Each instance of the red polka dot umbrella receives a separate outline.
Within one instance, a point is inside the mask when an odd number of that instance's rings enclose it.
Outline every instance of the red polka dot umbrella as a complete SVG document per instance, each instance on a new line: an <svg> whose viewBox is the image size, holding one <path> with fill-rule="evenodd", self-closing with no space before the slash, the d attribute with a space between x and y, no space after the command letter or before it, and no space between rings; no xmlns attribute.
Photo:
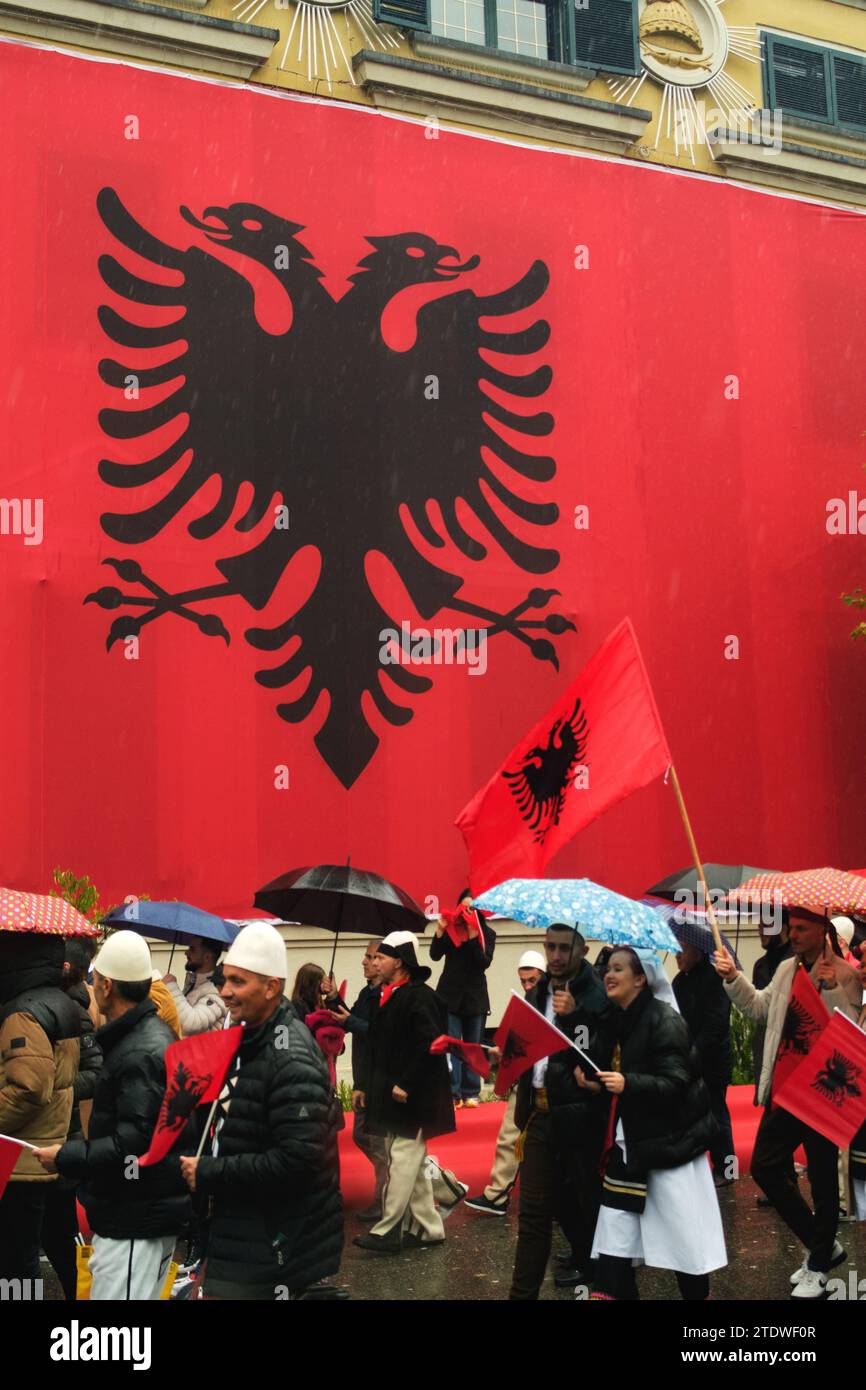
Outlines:
<svg viewBox="0 0 866 1390"><path fill-rule="evenodd" d="M866 908L866 879L854 873L826 867L789 873L760 874L742 883L729 897L730 902L780 902L783 906L791 908L801 907L826 915L863 912Z"/></svg>
<svg viewBox="0 0 866 1390"><path fill-rule="evenodd" d="M40 895L0 887L0 932L16 932L96 937L99 933L99 927L91 922L61 897Z"/></svg>

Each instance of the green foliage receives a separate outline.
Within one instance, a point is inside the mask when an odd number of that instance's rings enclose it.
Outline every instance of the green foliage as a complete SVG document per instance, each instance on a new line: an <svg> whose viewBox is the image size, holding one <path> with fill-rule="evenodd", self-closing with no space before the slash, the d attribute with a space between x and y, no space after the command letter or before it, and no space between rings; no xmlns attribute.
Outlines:
<svg viewBox="0 0 866 1390"><path fill-rule="evenodd" d="M103 914L100 904L98 890L90 881L87 875L79 878L72 870L62 870L57 866L53 872L54 889L51 895L61 897L91 922L96 923Z"/></svg>
<svg viewBox="0 0 866 1390"><path fill-rule="evenodd" d="M77 910L92 923L96 924L115 908L104 906L100 900L99 891L86 874L80 878L71 870L62 870L56 866L52 875L55 886L51 895L61 897ZM136 896L138 902L146 902L150 900L150 894L143 893ZM110 935L113 928L106 928L105 936Z"/></svg>
<svg viewBox="0 0 866 1390"><path fill-rule="evenodd" d="M752 1040L756 1025L754 1021L741 1014L738 1009L732 1007L730 1023L732 1061L732 1084L753 1084L754 1080L752 1057Z"/></svg>
<svg viewBox="0 0 866 1390"><path fill-rule="evenodd" d="M337 1084L336 1095L343 1111L348 1112L352 1110L352 1087L351 1083L341 1079Z"/></svg>
<svg viewBox="0 0 866 1390"><path fill-rule="evenodd" d="M848 606L857 609L863 609L866 605L866 592L858 586L853 592L841 595L842 601ZM853 640L866 636L866 621L860 623L851 631L850 635Z"/></svg>

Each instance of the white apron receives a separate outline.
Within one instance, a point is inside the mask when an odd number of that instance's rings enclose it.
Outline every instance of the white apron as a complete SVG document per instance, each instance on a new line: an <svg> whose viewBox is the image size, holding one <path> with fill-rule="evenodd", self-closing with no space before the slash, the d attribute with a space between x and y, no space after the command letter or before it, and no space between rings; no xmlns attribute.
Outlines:
<svg viewBox="0 0 866 1390"><path fill-rule="evenodd" d="M647 1192L644 1213L635 1213L601 1206L593 1242L592 1259L601 1254L630 1258L633 1263L695 1275L707 1274L727 1265L727 1257L719 1205L708 1158L705 1154L679 1167L649 1171L647 1178ZM616 1140L625 1156L622 1122L617 1125Z"/></svg>

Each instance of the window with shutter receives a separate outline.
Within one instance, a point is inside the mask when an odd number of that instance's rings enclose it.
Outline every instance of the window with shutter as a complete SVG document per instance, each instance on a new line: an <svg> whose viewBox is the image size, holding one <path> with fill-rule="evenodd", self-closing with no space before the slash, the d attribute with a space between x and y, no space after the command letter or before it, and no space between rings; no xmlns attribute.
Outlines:
<svg viewBox="0 0 866 1390"><path fill-rule="evenodd" d="M408 28L430 32L430 0L372 0L373 17L376 22L391 24L404 29Z"/></svg>
<svg viewBox="0 0 866 1390"><path fill-rule="evenodd" d="M833 119L829 50L792 43L768 34L767 59L769 82L769 101L772 108L830 123Z"/></svg>
<svg viewBox="0 0 866 1390"><path fill-rule="evenodd" d="M833 74L834 78L836 118L839 123L857 126L866 129L866 60L844 57L837 54L833 58Z"/></svg>
<svg viewBox="0 0 866 1390"><path fill-rule="evenodd" d="M621 73L637 73L640 69L637 5L637 0L581 0L574 0L574 20L575 60L580 65L606 72Z"/></svg>

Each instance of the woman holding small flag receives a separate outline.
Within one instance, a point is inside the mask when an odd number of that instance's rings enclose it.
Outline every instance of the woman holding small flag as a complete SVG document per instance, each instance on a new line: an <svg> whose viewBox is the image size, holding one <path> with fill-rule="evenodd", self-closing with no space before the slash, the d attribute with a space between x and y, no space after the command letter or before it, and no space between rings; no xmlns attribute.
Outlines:
<svg viewBox="0 0 866 1390"><path fill-rule="evenodd" d="M857 971L832 951L826 918L808 909L796 906L783 909L783 923L788 926L792 958L781 963L766 990L756 990L740 971L724 946L715 953L715 966L734 1005L746 1016L767 1024L757 1102L765 1107L756 1137L751 1166L752 1177L806 1249L802 1264L791 1276L792 1297L806 1300L823 1298L829 1272L845 1259L845 1252L836 1238L839 1214L838 1147L774 1101L781 1085L807 1054L837 1008L854 1022L859 1012L861 991ZM813 1215L790 1175L790 1160L801 1143L805 1149L814 1209Z"/></svg>
<svg viewBox="0 0 866 1390"><path fill-rule="evenodd" d="M590 1049L590 1059L602 1069L594 1078L580 1065L573 1071L578 1087L609 1103L605 1141L601 1161L603 1197L591 1253L598 1264L594 1298L637 1300L636 1266L642 1263L674 1271L683 1298L692 1302L709 1298L709 1273L727 1264L721 1217L706 1151L716 1130L698 1057L656 954L621 946L611 953L605 978L606 994L614 1007L602 1017Z"/></svg>
<svg viewBox="0 0 866 1390"><path fill-rule="evenodd" d="M467 887L460 894L456 910L440 916L430 947L430 959L435 962L444 959L444 968L436 989L448 1012L447 1031L449 1035L475 1045L480 1044L489 1007L486 973L492 962L497 935L483 920L481 912L474 908L471 892ZM481 1083L479 1075L455 1053L451 1058L451 1086L455 1106L477 1107Z"/></svg>

